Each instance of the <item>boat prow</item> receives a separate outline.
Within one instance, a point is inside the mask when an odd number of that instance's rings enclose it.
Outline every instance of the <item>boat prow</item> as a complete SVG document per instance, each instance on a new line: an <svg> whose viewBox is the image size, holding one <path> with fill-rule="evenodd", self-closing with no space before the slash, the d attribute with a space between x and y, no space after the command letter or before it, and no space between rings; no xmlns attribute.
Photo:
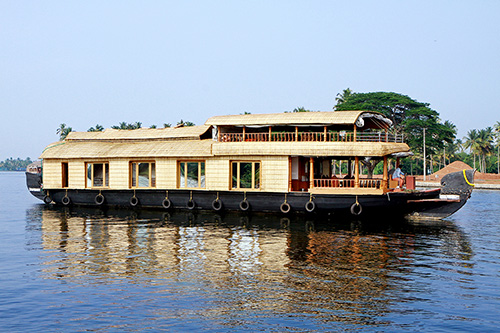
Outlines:
<svg viewBox="0 0 500 333"><path fill-rule="evenodd" d="M451 215L460 209L467 201L471 196L474 186L473 182L475 170L470 169L448 174L443 177L441 181L441 187L439 190L439 195L434 198L419 199L413 200L408 200L408 204L412 207L413 211L405 216L410 220L433 219L442 219Z"/></svg>

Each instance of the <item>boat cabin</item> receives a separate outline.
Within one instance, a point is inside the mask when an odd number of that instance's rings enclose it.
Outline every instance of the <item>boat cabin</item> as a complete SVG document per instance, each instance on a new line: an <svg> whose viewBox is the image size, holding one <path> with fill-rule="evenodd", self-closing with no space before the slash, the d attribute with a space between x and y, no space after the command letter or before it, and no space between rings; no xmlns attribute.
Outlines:
<svg viewBox="0 0 500 333"><path fill-rule="evenodd" d="M371 194L382 194L389 191L388 159L399 154L409 154L409 148L401 136L390 133L391 121L379 113L364 111L336 111L332 112L312 112L216 116L209 119L201 126L155 129L120 130L108 129L102 132L71 132L65 140L48 146L42 153L43 165L43 189L139 190L156 189L166 190L187 189L192 191L291 192ZM384 163L382 176L372 176L371 172L378 162ZM368 175L360 172L361 165L368 170Z"/></svg>

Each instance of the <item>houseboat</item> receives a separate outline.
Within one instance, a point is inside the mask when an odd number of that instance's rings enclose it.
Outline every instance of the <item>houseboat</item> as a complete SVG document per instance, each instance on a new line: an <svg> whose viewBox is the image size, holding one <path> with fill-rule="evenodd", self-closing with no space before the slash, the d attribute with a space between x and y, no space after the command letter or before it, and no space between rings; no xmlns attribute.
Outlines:
<svg viewBox="0 0 500 333"><path fill-rule="evenodd" d="M443 218L452 214L465 204L472 193L474 170L466 170L443 177L441 187L425 191L415 190L414 179L408 177L406 187L400 188L391 178L390 165L395 165L396 161L412 154L402 135L391 134L392 121L376 111L332 111L216 116L209 119L201 126L127 130L107 129L101 132L71 132L65 140L48 145L41 154L42 164L41 173L27 175L28 187L32 194L42 199L47 205L121 207L225 211L272 212L280 214L321 213L369 218L395 216L414 218ZM372 175L376 164L383 168L379 175Z"/></svg>

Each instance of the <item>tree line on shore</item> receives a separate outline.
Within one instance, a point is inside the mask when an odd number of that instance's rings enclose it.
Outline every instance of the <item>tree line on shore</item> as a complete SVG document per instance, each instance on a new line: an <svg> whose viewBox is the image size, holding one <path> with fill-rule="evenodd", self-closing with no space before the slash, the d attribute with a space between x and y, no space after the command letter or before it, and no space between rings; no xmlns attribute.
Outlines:
<svg viewBox="0 0 500 333"><path fill-rule="evenodd" d="M18 158L14 159L11 157L1 162L0 163L0 171L24 171L28 165L32 163L33 162L28 156L25 160Z"/></svg>
<svg viewBox="0 0 500 333"><path fill-rule="evenodd" d="M417 101L405 95L392 92L379 92L357 93L348 88L336 95L334 111L359 110L376 111L383 114L391 120L393 124L390 130L394 134L402 134L414 155L402 160L402 168L409 174L423 174L424 160L427 169L425 173L430 174L451 163L458 160L464 162L483 173L500 173L500 120L485 129L471 129L464 138L457 138L457 126L448 120L442 121L438 112L430 108L430 104ZM142 122L129 123L121 122L110 128L126 130L142 128ZM62 141L71 132L72 128L63 123L56 131ZM377 171L376 165L379 161L365 162L367 168ZM98 124L88 129L88 132L103 131L104 127ZM180 120L176 126L195 126L192 122ZM312 112L304 107L299 107L290 112ZM164 123L162 127L167 128L173 126L169 123ZM158 128L155 124L149 128Z"/></svg>
<svg viewBox="0 0 500 333"><path fill-rule="evenodd" d="M490 126L483 129L470 129L464 138L457 138L457 126L448 120L442 121L438 112L430 108L430 104L416 101L408 96L392 92L379 92L357 93L348 88L337 94L335 100L337 104L332 108L336 111L359 110L376 111L382 113L394 123L390 130L394 134L402 134L414 155L402 160L402 168L409 174L422 175L423 171L425 158L426 173L430 174L455 161L462 161L483 173L500 173L500 120ZM305 112L310 111L303 107L293 109L293 112ZM424 141L425 143L425 156L424 155Z"/></svg>

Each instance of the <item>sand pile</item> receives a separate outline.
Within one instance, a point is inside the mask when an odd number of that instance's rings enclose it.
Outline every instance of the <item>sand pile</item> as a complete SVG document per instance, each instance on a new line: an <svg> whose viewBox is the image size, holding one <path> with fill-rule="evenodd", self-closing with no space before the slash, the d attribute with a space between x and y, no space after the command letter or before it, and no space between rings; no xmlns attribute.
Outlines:
<svg viewBox="0 0 500 333"><path fill-rule="evenodd" d="M455 161L438 171L428 176L428 181L440 181L443 176L449 173L454 172L465 170L472 169L469 165L461 161ZM484 173L484 174L477 171L474 176L474 181L500 181L500 175L496 174ZM423 176L418 177L421 179Z"/></svg>

